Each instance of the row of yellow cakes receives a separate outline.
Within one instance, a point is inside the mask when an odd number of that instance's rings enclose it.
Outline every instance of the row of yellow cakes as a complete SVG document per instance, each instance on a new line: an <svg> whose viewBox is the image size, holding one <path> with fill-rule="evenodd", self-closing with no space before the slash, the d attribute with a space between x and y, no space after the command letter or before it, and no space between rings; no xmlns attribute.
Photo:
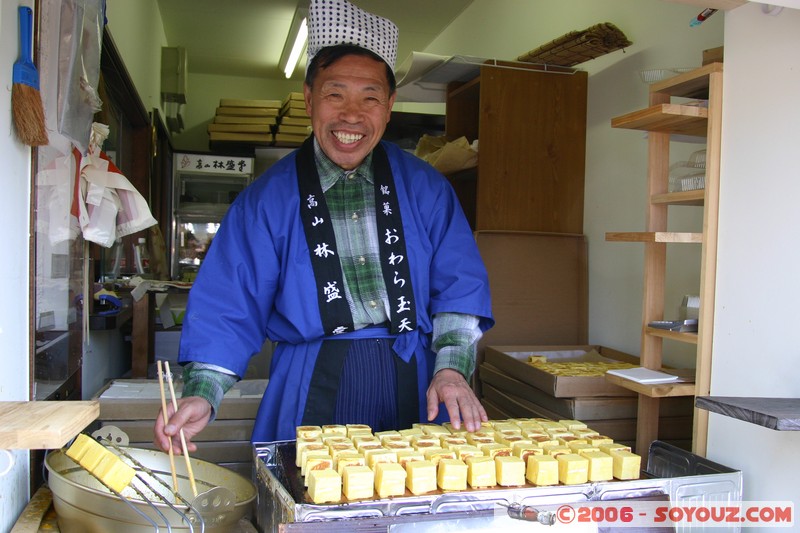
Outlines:
<svg viewBox="0 0 800 533"><path fill-rule="evenodd" d="M563 361L555 360L551 361L544 355L529 355L527 363L544 372L559 376L586 377L592 377L603 376L608 370L634 368L636 365L629 363L617 361Z"/></svg>
<svg viewBox="0 0 800 533"><path fill-rule="evenodd" d="M368 426L359 424L296 427L296 463L305 482L311 501L318 504L354 500L404 496L407 490L415 496L436 491L461 491L473 488L567 485L618 479L635 479L639 477L641 458L626 447L590 429L585 423L575 420L556 421L540 418L527 418L490 421L483 424L479 432L456 431L450 424L415 424L411 429L375 432Z"/></svg>

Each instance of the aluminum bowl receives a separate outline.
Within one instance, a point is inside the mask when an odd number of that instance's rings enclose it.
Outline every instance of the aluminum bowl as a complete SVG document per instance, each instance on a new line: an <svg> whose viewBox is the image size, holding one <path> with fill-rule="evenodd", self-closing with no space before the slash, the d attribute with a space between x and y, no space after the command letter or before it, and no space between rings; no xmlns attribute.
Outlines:
<svg viewBox="0 0 800 533"><path fill-rule="evenodd" d="M49 474L48 483L53 495L53 501L61 533L138 533L155 531L154 522L162 531L201 532L199 515L201 515L207 533L235 531L241 518L252 516L256 491L254 484L239 474L214 464L195 459L190 459L199 497L193 497L184 456L175 456L179 492L197 511L190 510L188 506L172 495L170 488L172 483L169 456L163 452L145 449L121 447L120 451L129 456L125 461L137 470L137 475L131 484L139 488L154 504L149 504L129 486L120 493L121 497L115 494L60 450L48 454L44 462ZM160 499L155 493L165 495L176 509ZM233 496L220 503L217 497L220 493ZM168 485L164 486L151 476L156 476Z"/></svg>

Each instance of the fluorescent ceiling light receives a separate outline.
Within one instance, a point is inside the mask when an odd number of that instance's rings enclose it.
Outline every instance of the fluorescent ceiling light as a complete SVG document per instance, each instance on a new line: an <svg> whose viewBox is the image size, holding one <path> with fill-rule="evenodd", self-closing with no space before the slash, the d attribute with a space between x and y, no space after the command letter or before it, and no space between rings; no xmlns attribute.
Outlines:
<svg viewBox="0 0 800 533"><path fill-rule="evenodd" d="M291 77L307 44L308 29L307 24L307 10L303 9L298 9L295 13L287 40L283 50L281 63L282 69L287 79Z"/></svg>

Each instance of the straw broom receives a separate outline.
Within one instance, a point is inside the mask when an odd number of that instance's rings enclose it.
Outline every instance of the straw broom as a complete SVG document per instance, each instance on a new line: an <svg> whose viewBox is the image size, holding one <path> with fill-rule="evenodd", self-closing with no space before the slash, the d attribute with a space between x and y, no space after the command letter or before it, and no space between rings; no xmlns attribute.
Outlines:
<svg viewBox="0 0 800 533"><path fill-rule="evenodd" d="M24 143L30 146L38 146L47 145L49 141L46 129L42 100L39 90L39 76L35 66L32 61L31 47L32 29L32 10L26 6L20 6L18 10L20 30L20 58L13 64L12 89L12 108L13 120L19 139Z"/></svg>

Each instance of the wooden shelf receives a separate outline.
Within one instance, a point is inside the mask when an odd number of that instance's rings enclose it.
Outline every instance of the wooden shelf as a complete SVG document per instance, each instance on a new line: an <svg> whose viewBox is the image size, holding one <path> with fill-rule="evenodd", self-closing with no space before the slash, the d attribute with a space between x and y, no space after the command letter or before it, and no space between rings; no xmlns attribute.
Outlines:
<svg viewBox="0 0 800 533"><path fill-rule="evenodd" d="M0 449L57 449L62 447L91 423L99 417L99 401L30 401L28 402L0 402Z"/></svg>
<svg viewBox="0 0 800 533"><path fill-rule="evenodd" d="M650 92L677 97L697 99L708 99L710 89L709 76L714 73L721 73L723 69L723 63L712 63L688 72L651 84L650 88Z"/></svg>
<svg viewBox="0 0 800 533"><path fill-rule="evenodd" d="M775 430L782 431L800 431L800 398L773 398L751 397L723 397L705 396L696 398L696 407Z"/></svg>
<svg viewBox="0 0 800 533"><path fill-rule="evenodd" d="M648 335L677 341L696 345L698 341L698 337L697 333L689 332L679 332L656 328L650 327L646 327L644 332Z"/></svg>
<svg viewBox="0 0 800 533"><path fill-rule="evenodd" d="M655 194L650 198L651 204L677 205L692 206L703 206L705 198L705 190L703 189L677 192Z"/></svg>
<svg viewBox="0 0 800 533"><path fill-rule="evenodd" d="M736 8L746 4L749 0L665 0L669 2L698 6L701 10L707 8L712 8L722 10L728 10Z"/></svg>
<svg viewBox="0 0 800 533"><path fill-rule="evenodd" d="M693 396L695 393L695 382L662 383L650 384L641 383L614 375L606 374L605 379L613 384L652 398L676 397Z"/></svg>
<svg viewBox="0 0 800 533"><path fill-rule="evenodd" d="M705 136L707 132L707 126L708 110L704 107L684 105L671 103L664 103L651 106L645 109L632 112L619 117L612 118L611 125L615 128L633 129L651 132L671 133L698 136Z"/></svg>
<svg viewBox="0 0 800 533"><path fill-rule="evenodd" d="M704 241L701 233L663 232L606 232L606 241L613 242L633 242L656 243L687 243L700 244Z"/></svg>

